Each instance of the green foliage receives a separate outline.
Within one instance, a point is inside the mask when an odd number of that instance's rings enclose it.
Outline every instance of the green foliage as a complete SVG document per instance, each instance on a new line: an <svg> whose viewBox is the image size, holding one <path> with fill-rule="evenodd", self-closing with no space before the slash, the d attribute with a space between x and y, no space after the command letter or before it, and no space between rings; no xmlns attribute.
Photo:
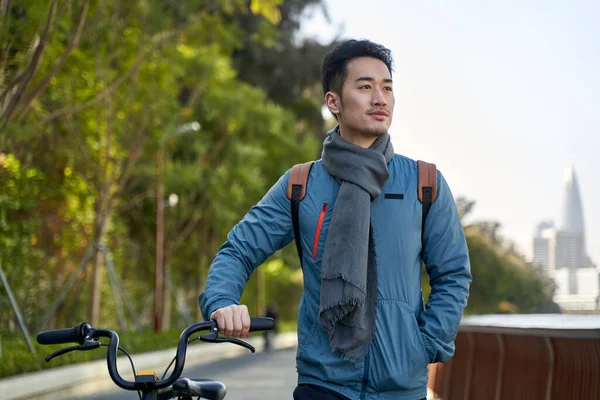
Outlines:
<svg viewBox="0 0 600 400"><path fill-rule="evenodd" d="M559 312L559 308L552 301L554 286L550 279L537 269L533 268L519 255L515 253L510 245L505 244L499 233L500 223L487 221L465 225L465 234L469 251L469 256L473 281L470 290L470 294L465 314L516 313ZM462 219L474 208L475 202L462 198L456 198L456 204ZM427 275L423 265L422 276L423 292L425 300L429 297L430 289Z"/></svg>
<svg viewBox="0 0 600 400"><path fill-rule="evenodd" d="M71 2L57 0L45 4L32 1L13 3L1 11L0 35L6 45L0 49L0 99L4 105L0 116L1 182L4 190L0 198L0 254L11 285L30 330L40 329L44 316L93 243L106 245L141 324L150 325L154 270L157 148L165 147L165 194L178 193L178 207L165 209L165 259L171 281L191 309L197 309L197 299L211 259L229 230L289 166L318 154L319 142L299 128L306 117L269 95L263 86L239 78L241 71L251 68L234 62L235 55L244 50L249 36L257 46L272 48L283 45L291 52L295 45L285 38L293 31L287 22L300 16L304 8L316 1L292 3L281 0L170 2L155 0L121 2L116 0ZM91 259L45 328L75 324L76 319L88 319L90 296L102 296L101 323L105 326L117 326L116 302L104 267L100 292L91 294ZM203 129L198 133L168 137L182 122L199 121ZM13 310L0 316L1 330L15 331ZM303 86L319 83L301 73L294 75ZM248 20L258 21L257 30L244 23ZM6 296L0 296L0 303L10 310ZM256 70L257 74L269 76L269 70ZM106 265L100 253L99 266Z"/></svg>
<svg viewBox="0 0 600 400"><path fill-rule="evenodd" d="M12 154L1 153L0 158L0 186L2 190L0 194L0 246L3 250L3 260L5 264L13 264L17 260L33 256L31 246L36 244L37 240L36 236L39 226L36 218L36 211L37 199L40 195L38 183L44 179L42 173L37 169L23 167L17 158Z"/></svg>
<svg viewBox="0 0 600 400"><path fill-rule="evenodd" d="M271 304L276 309L278 317L284 320L294 320L297 318L299 303L303 290L302 270L299 268L293 269L285 265L283 259L278 259L265 264L265 278L268 296L266 303L267 305Z"/></svg>
<svg viewBox="0 0 600 400"><path fill-rule="evenodd" d="M37 199L41 196L39 184L44 178L43 173L36 169L24 167L13 155L0 153L0 218L0 263L7 277L9 284L15 296L23 300L21 304L23 314L31 315L40 309L35 299L35 295L39 287L35 271L20 266L41 263L43 254L37 244L41 223L37 209ZM5 290L1 290L0 306L4 310L10 310L10 303ZM10 321L13 314L9 312L3 312L0 318L0 323L5 324ZM24 278L33 283L29 285L18 285ZM41 276L49 277L43 271Z"/></svg>
<svg viewBox="0 0 600 400"><path fill-rule="evenodd" d="M285 321L295 321L297 318L299 303L303 290L303 281L301 268L291 268L285 264L283 259L274 257L266 262L260 267L264 273L264 283L266 288L265 305L270 306L276 310L278 318ZM241 299L241 303L247 305L252 315L260 315L259 310L257 308L257 274L255 273L248 282Z"/></svg>
<svg viewBox="0 0 600 400"><path fill-rule="evenodd" d="M535 313L541 305L552 297L552 288L549 281L537 270L528 266L522 259L509 254L503 254L498 246L493 244L490 238L474 232L468 232L467 236L473 277L468 309L468 313L474 314L497 313Z"/></svg>

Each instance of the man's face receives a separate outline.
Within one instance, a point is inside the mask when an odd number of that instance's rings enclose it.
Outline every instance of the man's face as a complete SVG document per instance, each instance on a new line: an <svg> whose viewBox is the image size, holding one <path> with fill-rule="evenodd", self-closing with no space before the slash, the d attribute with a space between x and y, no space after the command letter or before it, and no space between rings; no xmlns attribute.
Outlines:
<svg viewBox="0 0 600 400"><path fill-rule="evenodd" d="M394 103L395 103L390 72L385 64L380 60L368 57L362 57L350 61L347 66L347 76L344 82L341 98L338 94L334 93L327 99L330 110L337 116L341 131L347 136L376 137L385 134L392 122ZM332 110L329 99L335 103Z"/></svg>

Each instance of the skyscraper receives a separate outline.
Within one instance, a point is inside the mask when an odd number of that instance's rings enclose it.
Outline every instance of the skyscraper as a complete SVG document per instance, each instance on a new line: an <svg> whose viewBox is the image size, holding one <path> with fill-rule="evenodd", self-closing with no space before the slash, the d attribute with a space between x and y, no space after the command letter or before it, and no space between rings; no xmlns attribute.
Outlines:
<svg viewBox="0 0 600 400"><path fill-rule="evenodd" d="M582 203L579 186L574 167L570 166L565 172L565 187L561 211L561 223L557 228L549 221L538 224L533 242L533 264L538 266L549 276L553 278L557 286L555 301L565 304L570 303L591 303L600 292L600 275L598 270L592 263L586 253L585 228Z"/></svg>
<svg viewBox="0 0 600 400"><path fill-rule="evenodd" d="M578 183L573 165L566 170L565 179L565 187L562 211L562 223L560 229L556 235L556 268L585 268L587 259L586 253L583 211Z"/></svg>
<svg viewBox="0 0 600 400"><path fill-rule="evenodd" d="M575 170L573 166L570 166L565 172L565 187L562 210L562 221L561 230L565 232L578 233L584 233L584 222L582 205L578 182L575 174Z"/></svg>

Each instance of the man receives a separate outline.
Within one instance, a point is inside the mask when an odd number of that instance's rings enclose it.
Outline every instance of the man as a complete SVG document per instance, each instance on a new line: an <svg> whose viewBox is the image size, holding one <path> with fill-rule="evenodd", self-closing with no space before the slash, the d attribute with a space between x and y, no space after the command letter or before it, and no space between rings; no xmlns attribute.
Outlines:
<svg viewBox="0 0 600 400"><path fill-rule="evenodd" d="M422 209L417 196L417 162L394 153L388 132L392 119L395 101L392 86L392 58L389 50L373 42L349 40L330 51L323 62L322 77L326 105L336 118L339 126L329 132L324 142L322 158L311 167L305 196L300 205L300 229L303 254L304 291L299 308L297 361L298 385L294 393L294 399L422 399L426 397L429 363L444 362L453 356L455 339L471 281L470 267L464 234L451 192L442 175L438 173L438 195L429 212L421 235ZM242 338L248 336L249 318L247 307L238 303L244 286L253 270L275 252L293 240L291 207L285 191L291 171L287 171L256 206L234 227L212 263L205 291L198 297L204 317L216 320L222 333ZM425 262L432 289L426 308L421 293L421 259Z"/></svg>

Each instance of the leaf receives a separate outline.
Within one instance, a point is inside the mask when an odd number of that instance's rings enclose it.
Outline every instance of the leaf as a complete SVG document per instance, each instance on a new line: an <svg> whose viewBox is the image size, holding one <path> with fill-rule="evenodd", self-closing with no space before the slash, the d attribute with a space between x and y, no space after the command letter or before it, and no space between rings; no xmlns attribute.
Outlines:
<svg viewBox="0 0 600 400"><path fill-rule="evenodd" d="M251 12L255 15L261 15L270 22L274 25L278 25L281 20L281 13L278 7L282 2L282 0L252 0L250 6Z"/></svg>

